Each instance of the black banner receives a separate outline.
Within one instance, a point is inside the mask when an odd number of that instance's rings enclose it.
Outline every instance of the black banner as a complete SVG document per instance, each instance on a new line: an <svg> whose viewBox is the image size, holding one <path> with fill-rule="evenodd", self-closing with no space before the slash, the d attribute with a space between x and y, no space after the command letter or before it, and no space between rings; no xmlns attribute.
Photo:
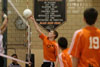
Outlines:
<svg viewBox="0 0 100 67"><path fill-rule="evenodd" d="M38 24L39 24L45 28L47 30L51 29L55 29L56 27L60 25L64 22L66 17L65 16L66 11L65 13L65 8L66 4L65 6L66 0L34 0L34 16Z"/></svg>

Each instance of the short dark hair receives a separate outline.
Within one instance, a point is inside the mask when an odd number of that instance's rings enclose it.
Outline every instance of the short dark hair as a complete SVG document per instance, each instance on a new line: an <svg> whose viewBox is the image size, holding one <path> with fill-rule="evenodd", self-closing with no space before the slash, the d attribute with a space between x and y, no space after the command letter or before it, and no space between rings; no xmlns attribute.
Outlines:
<svg viewBox="0 0 100 67"><path fill-rule="evenodd" d="M89 8L85 10L84 13L84 17L86 21L86 22L88 25L92 25L95 24L96 20L97 20L98 14L97 10L93 8Z"/></svg>
<svg viewBox="0 0 100 67"><path fill-rule="evenodd" d="M58 37L58 32L56 30L52 29L50 30L49 29L49 33L51 31L53 31L53 32L55 36L54 40L55 39Z"/></svg>
<svg viewBox="0 0 100 67"><path fill-rule="evenodd" d="M68 44L68 42L66 38L65 37L61 37L58 39L58 43L59 47L64 48L62 49L66 49Z"/></svg>
<svg viewBox="0 0 100 67"><path fill-rule="evenodd" d="M53 30L53 31L55 35L55 40L58 36L58 32L55 30Z"/></svg>
<svg viewBox="0 0 100 67"><path fill-rule="evenodd" d="M10 56L14 57L12 56L16 56L18 59L17 54L13 54Z"/></svg>

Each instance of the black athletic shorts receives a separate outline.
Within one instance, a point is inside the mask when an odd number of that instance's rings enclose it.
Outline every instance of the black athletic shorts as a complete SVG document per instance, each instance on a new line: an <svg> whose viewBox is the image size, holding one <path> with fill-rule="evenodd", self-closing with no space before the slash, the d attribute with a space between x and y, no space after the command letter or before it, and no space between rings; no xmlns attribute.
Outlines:
<svg viewBox="0 0 100 67"><path fill-rule="evenodd" d="M41 67L55 67L54 62L43 62L43 63Z"/></svg>
<svg viewBox="0 0 100 67"><path fill-rule="evenodd" d="M4 58L0 56L0 67L4 67Z"/></svg>

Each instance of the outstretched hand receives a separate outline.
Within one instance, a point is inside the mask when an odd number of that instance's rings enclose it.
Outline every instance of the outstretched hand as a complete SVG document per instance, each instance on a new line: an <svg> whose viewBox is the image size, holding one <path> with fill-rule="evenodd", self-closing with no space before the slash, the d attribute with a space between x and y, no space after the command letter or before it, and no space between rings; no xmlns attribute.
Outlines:
<svg viewBox="0 0 100 67"><path fill-rule="evenodd" d="M28 19L29 19L33 20L34 18L35 17L31 15Z"/></svg>

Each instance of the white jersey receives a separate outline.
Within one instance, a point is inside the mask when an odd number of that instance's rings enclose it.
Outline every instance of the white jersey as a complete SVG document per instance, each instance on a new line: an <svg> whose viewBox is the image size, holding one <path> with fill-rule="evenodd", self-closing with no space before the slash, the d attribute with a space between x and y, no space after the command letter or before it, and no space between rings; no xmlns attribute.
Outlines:
<svg viewBox="0 0 100 67"><path fill-rule="evenodd" d="M0 53L4 53L3 42L3 35L1 33L1 29L0 32Z"/></svg>

